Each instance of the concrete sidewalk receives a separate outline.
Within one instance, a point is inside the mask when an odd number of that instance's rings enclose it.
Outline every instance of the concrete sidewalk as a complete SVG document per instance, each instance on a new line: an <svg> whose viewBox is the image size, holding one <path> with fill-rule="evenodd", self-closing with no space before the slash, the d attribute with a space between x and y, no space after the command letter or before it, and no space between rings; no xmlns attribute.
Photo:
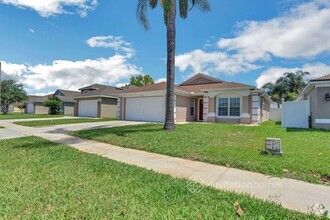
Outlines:
<svg viewBox="0 0 330 220"><path fill-rule="evenodd" d="M62 134L54 135L44 133L37 135L48 140L59 143L64 144L84 152L96 154L117 161L141 167L180 178L187 178L200 183L220 189L232 191L240 193L248 193L262 199L280 203L283 207L303 212L309 212L313 206L316 207L322 203L329 211L330 205L330 187L321 185L313 184L291 179L282 178L277 178L256 173L199 162L152 153L131 149L119 147L108 144L83 139ZM197 193L201 189L196 185L191 184L191 190Z"/></svg>
<svg viewBox="0 0 330 220"><path fill-rule="evenodd" d="M317 208L322 203L330 213L330 186L319 185L291 179L273 177L247 171L199 162L152 153L126 148L119 147L90 140L83 139L66 135L67 132L75 130L94 129L104 127L110 127L140 124L139 122L117 121L63 125L54 126L50 127L34 128L19 126L9 122L0 122L0 125L4 125L8 129L22 134L38 136L54 142L65 144L69 146L84 152L96 154L110 159L129 164L134 165L158 172L170 175L174 177L191 179L193 182L197 182L220 189L242 193L247 193L262 199L276 202L282 204L283 207L303 212L309 212L312 207ZM190 185L192 191L197 193L202 189L195 184Z"/></svg>

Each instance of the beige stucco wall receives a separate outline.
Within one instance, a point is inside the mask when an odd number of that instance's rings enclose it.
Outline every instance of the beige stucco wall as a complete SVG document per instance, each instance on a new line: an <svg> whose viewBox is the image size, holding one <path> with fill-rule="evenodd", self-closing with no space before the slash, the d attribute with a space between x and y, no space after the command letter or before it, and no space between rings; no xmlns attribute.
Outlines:
<svg viewBox="0 0 330 220"><path fill-rule="evenodd" d="M249 100L249 96L243 96L242 99L242 113L249 113L250 115L249 111L249 107L250 105Z"/></svg>
<svg viewBox="0 0 330 220"><path fill-rule="evenodd" d="M231 123L251 124L252 107L252 103L251 105L252 100L250 96L243 96L242 99L242 107L241 111L243 115L243 113L247 113L251 116L250 117L244 118L223 118L211 117L209 115L207 121L210 122ZM216 103L217 98L215 97L211 97L213 98L209 98L209 112L214 112L215 116L217 114L216 112L217 108Z"/></svg>
<svg viewBox="0 0 330 220"><path fill-rule="evenodd" d="M261 97L261 122L264 122L269 120L269 114L270 104L266 101L264 97Z"/></svg>
<svg viewBox="0 0 330 220"><path fill-rule="evenodd" d="M49 114L49 107L44 106L43 103L36 103L34 104L35 106L35 114Z"/></svg>
<svg viewBox="0 0 330 220"><path fill-rule="evenodd" d="M330 102L325 100L325 95L330 92L330 87L319 87L314 90L311 95L311 106L313 122L313 127L321 129L330 129L330 125L328 122L327 124L321 123L315 123L315 119L330 119Z"/></svg>
<svg viewBox="0 0 330 220"><path fill-rule="evenodd" d="M100 108L100 114L99 112L100 118L116 118L117 114L117 99L113 98L103 98L101 99Z"/></svg>
<svg viewBox="0 0 330 220"><path fill-rule="evenodd" d="M63 111L64 115L74 116L75 114L75 105L77 104L73 103L63 103Z"/></svg>
<svg viewBox="0 0 330 220"><path fill-rule="evenodd" d="M240 119L238 118L217 118L216 117L215 122L220 123L218 122L222 123L235 124L240 124Z"/></svg>
<svg viewBox="0 0 330 220"><path fill-rule="evenodd" d="M195 108L195 112L194 116L191 116L190 113L190 107L191 99L193 98L181 96L180 95L176 95L176 121L179 122L188 122L195 121L195 116L197 112L196 105Z"/></svg>

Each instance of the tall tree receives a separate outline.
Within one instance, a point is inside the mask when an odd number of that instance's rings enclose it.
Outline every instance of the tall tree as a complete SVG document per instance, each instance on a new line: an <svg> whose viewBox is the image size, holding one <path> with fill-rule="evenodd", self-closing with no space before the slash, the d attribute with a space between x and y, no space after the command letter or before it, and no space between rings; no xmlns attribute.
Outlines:
<svg viewBox="0 0 330 220"><path fill-rule="evenodd" d="M153 84L155 83L153 78L149 75L139 75L137 76L132 76L130 79L130 84L134 85L138 87L140 87Z"/></svg>
<svg viewBox="0 0 330 220"><path fill-rule="evenodd" d="M177 5L177 1L179 2L178 6L179 6L180 17L185 20L188 16L189 11L195 7L197 7L203 12L207 12L211 10L208 0L138 0L137 13L138 18L141 23L146 30L149 30L150 28L149 22L147 18L147 12L148 8L155 9L159 2L163 9L164 16L164 20L167 32L167 77L166 100L166 113L164 129L168 131L175 130L174 113L174 95L175 67L175 61L176 39L176 23Z"/></svg>
<svg viewBox="0 0 330 220"><path fill-rule="evenodd" d="M294 73L290 72L288 72L284 73L282 77L278 78L275 83L273 83L269 82L262 86L263 90L264 88L270 97L271 96L272 100L277 103L279 108L283 98L286 101L294 101L306 85L307 84L305 78L307 76L311 74L309 72L305 72L301 70L299 70Z"/></svg>
<svg viewBox="0 0 330 220"><path fill-rule="evenodd" d="M23 87L23 85L13 80L5 80L1 82L1 109L4 115L7 115L9 110L9 106L12 104L25 101L28 99L27 94Z"/></svg>

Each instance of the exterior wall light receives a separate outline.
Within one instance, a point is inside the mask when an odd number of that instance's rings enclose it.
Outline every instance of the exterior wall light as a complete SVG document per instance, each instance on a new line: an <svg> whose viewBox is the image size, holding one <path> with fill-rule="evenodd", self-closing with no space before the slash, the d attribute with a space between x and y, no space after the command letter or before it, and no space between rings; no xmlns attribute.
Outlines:
<svg viewBox="0 0 330 220"><path fill-rule="evenodd" d="M328 101L330 101L330 93L327 93L325 96L325 100Z"/></svg>

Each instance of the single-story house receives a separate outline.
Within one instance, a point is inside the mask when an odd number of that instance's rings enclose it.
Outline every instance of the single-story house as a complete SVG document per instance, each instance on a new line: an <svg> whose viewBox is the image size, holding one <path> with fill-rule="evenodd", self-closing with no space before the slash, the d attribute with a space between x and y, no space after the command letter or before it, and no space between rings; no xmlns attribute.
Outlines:
<svg viewBox="0 0 330 220"><path fill-rule="evenodd" d="M110 86L102 85L98 84L94 84L80 89L81 93L73 98L77 101L77 115L80 117L85 117L106 118L116 118L117 114L117 96L116 96L119 92L123 90L123 89Z"/></svg>
<svg viewBox="0 0 330 220"><path fill-rule="evenodd" d="M44 106L44 100L45 102L48 98L48 95L44 96L38 96L30 95L25 103L25 113L30 114L49 114L49 107Z"/></svg>
<svg viewBox="0 0 330 220"><path fill-rule="evenodd" d="M176 122L192 122L196 121L211 122L238 123L249 124L254 123L258 123L269 120L269 112L271 100L265 91L252 86L234 82L228 82L203 74L199 73L179 85L175 86L175 118ZM164 122L165 118L165 105L166 83L162 82L151 85L138 88L129 89L118 93L118 118L124 120Z"/></svg>
<svg viewBox="0 0 330 220"><path fill-rule="evenodd" d="M313 128L326 129L330 129L330 74L322 77L311 80L310 81L298 97L296 101L310 100L310 111L311 125Z"/></svg>
<svg viewBox="0 0 330 220"><path fill-rule="evenodd" d="M73 98L80 95L80 92L76 91L72 91L68 90L58 89L54 94L62 103L62 104L58 110L61 112L63 112L64 115L76 116L77 114L77 109L76 105L77 103L75 99Z"/></svg>

